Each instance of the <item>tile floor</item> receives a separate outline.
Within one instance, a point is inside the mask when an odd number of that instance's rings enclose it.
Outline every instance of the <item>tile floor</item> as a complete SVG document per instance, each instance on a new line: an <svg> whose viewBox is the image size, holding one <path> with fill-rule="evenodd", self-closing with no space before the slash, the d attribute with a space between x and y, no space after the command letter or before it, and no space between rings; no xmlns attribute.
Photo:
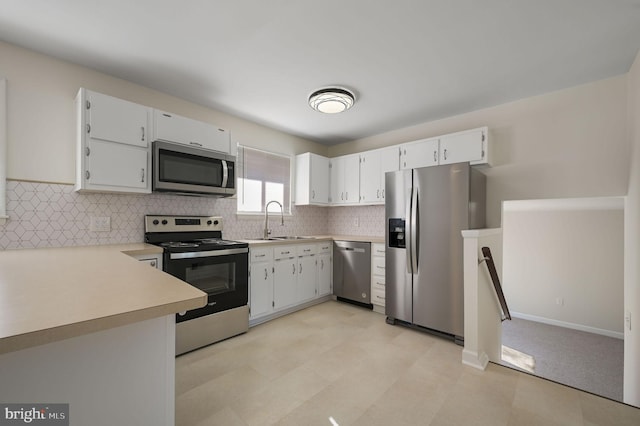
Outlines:
<svg viewBox="0 0 640 426"><path fill-rule="evenodd" d="M181 426L223 425L227 426L278 425L368 425L635 425L640 425L640 410L500 366L492 364L483 372L461 364L461 348L449 341L403 327L386 325L383 315L344 303L330 301L252 328L248 333L178 357L176 365L176 425Z"/></svg>

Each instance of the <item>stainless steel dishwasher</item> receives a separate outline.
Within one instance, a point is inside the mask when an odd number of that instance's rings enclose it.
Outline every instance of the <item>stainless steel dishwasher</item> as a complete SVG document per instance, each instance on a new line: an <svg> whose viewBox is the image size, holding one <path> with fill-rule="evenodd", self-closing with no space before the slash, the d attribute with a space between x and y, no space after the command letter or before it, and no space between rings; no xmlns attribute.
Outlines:
<svg viewBox="0 0 640 426"><path fill-rule="evenodd" d="M341 299L370 307L372 306L370 294L371 282L371 244L367 242L339 241L334 241L334 249L333 253L334 259L333 277L334 289L334 295Z"/></svg>

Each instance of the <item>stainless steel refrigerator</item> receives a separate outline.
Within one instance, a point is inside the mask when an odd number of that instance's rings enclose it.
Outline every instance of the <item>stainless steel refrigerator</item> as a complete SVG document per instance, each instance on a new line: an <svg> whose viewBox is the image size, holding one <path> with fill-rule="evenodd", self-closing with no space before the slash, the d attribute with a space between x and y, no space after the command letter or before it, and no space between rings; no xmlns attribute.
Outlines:
<svg viewBox="0 0 640 426"><path fill-rule="evenodd" d="M386 308L387 322L393 324L400 322L408 325L417 326L452 337L459 343L463 342L464 332L463 266L463 247L462 230L485 227L485 197L486 177L467 163L452 164L386 173L385 191L386 195L385 213L387 230L386 235Z"/></svg>

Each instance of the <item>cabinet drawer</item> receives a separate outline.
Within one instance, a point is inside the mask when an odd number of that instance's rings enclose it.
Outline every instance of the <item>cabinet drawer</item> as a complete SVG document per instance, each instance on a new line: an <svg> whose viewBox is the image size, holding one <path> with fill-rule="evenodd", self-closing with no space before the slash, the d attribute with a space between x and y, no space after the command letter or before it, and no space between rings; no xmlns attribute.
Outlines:
<svg viewBox="0 0 640 426"><path fill-rule="evenodd" d="M377 288L384 292L385 290L385 277L383 276L376 276L372 277L372 289Z"/></svg>
<svg viewBox="0 0 640 426"><path fill-rule="evenodd" d="M385 306L385 292L378 289L372 289L371 299L371 303L376 305Z"/></svg>
<svg viewBox="0 0 640 426"><path fill-rule="evenodd" d="M255 249L251 248L250 251L250 261L254 262L273 261L273 248L259 248Z"/></svg>
<svg viewBox="0 0 640 426"><path fill-rule="evenodd" d="M327 241L316 245L317 251L318 254L327 253L331 253L332 249L332 243L331 241Z"/></svg>
<svg viewBox="0 0 640 426"><path fill-rule="evenodd" d="M306 256L316 254L317 249L315 244L304 244L302 245L298 245L296 249L297 255L298 256Z"/></svg>
<svg viewBox="0 0 640 426"><path fill-rule="evenodd" d="M378 275L385 276L385 258L381 257L373 257L372 262L372 272L374 275Z"/></svg>
<svg viewBox="0 0 640 426"><path fill-rule="evenodd" d="M294 257L297 255L297 250L296 246L286 245L288 246L275 246L273 249L273 253L274 259L280 259Z"/></svg>
<svg viewBox="0 0 640 426"><path fill-rule="evenodd" d="M372 255L375 256L385 256L385 244L379 243L373 243L372 246Z"/></svg>

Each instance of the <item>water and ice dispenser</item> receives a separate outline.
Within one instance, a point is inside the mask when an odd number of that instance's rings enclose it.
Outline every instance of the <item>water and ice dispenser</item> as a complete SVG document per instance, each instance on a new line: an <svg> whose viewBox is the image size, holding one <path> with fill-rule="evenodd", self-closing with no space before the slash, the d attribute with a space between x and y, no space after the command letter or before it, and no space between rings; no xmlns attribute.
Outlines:
<svg viewBox="0 0 640 426"><path fill-rule="evenodd" d="M388 239L389 243L389 247L394 248L406 248L405 235L405 220L397 218L389 218L388 227L389 237Z"/></svg>

